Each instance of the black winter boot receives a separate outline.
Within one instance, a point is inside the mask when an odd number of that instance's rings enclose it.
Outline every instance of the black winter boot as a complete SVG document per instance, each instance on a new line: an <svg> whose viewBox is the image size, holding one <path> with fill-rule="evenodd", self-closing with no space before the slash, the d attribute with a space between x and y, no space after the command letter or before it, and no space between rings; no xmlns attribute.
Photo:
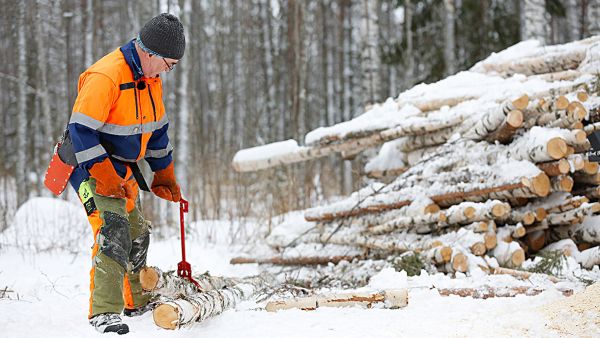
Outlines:
<svg viewBox="0 0 600 338"><path fill-rule="evenodd" d="M119 335L128 333L129 331L127 324L123 323L119 315L114 313L105 313L94 316L90 319L90 323L98 332L102 333L115 332L119 334Z"/></svg>

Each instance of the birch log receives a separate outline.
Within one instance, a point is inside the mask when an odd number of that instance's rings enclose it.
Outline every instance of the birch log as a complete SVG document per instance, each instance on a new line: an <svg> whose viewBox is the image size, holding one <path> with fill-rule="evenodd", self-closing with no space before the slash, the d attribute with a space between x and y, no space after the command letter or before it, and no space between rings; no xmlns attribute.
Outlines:
<svg viewBox="0 0 600 338"><path fill-rule="evenodd" d="M484 286L477 288L454 288L438 289L439 294L443 296L456 295L462 297L470 297L478 299L483 299L501 297L514 297L521 294L531 296L538 295L545 290L537 287L524 286L510 287L496 287ZM570 296L574 293L572 289L567 289L563 290L560 290L564 296Z"/></svg>
<svg viewBox="0 0 600 338"><path fill-rule="evenodd" d="M238 302L248 299L265 286L263 279L244 279L244 282L233 286L218 290L211 290L170 299L163 297L153 311L153 316L155 324L164 329L175 329L193 324L218 315L224 311L235 307Z"/></svg>
<svg viewBox="0 0 600 338"><path fill-rule="evenodd" d="M314 310L321 307L352 307L357 306L369 308L378 307L389 309L396 309L404 307L408 305L408 291L405 289L392 289L376 292L359 292L332 294L317 295L309 297L298 298L273 301L268 302L265 309L270 312L295 308L305 310Z"/></svg>
<svg viewBox="0 0 600 338"><path fill-rule="evenodd" d="M318 256L304 256L300 257L276 257L264 258L242 257L235 257L230 260L230 264L268 264L288 266L307 265L322 265L331 263L333 264L337 264L342 261L351 261L356 258L360 259L360 256L328 256L324 257Z"/></svg>

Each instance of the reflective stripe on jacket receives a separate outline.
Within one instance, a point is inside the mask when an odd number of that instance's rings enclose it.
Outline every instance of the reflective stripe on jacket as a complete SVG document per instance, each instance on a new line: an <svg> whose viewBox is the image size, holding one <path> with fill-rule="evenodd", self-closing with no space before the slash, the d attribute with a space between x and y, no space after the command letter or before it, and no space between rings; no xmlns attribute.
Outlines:
<svg viewBox="0 0 600 338"><path fill-rule="evenodd" d="M110 155L115 168L121 177L126 177L128 170L124 162L135 162L143 158L147 161L153 172L165 168L172 162L172 148L167 133L169 124L162 100L162 83L160 78L146 78L141 75L141 64L134 43L130 41L122 47L106 55L80 75L78 86L78 94L68 127L76 157L79 164L71 178L71 183L77 191L81 182L89 176L88 170L94 164L103 160Z"/></svg>

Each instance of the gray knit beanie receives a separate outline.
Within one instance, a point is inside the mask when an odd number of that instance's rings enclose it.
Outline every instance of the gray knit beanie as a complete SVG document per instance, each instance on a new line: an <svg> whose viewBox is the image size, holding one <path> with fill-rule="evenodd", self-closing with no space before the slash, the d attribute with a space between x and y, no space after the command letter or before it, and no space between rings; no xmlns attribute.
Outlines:
<svg viewBox="0 0 600 338"><path fill-rule="evenodd" d="M138 36L137 41L141 48L150 53L155 54L162 57L180 60L183 56L186 45L183 26L177 17L171 14L163 13L149 20L141 30Z"/></svg>

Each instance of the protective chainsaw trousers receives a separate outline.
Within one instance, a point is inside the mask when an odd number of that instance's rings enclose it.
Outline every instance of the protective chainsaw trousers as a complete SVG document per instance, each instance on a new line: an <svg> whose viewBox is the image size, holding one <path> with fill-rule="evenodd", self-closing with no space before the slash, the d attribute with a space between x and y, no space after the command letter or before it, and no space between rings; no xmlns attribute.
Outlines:
<svg viewBox="0 0 600 338"><path fill-rule="evenodd" d="M96 181L91 177L81 184L78 193L87 213L89 221L92 227L94 242L92 249L92 267L90 273L90 291L89 318L102 313L121 313L124 307L130 309L139 307L148 303L150 295L143 293L139 278L140 268L145 267L150 233L149 223L142 218L137 184L133 178L126 182L135 190L134 198L112 198L96 194Z"/></svg>

